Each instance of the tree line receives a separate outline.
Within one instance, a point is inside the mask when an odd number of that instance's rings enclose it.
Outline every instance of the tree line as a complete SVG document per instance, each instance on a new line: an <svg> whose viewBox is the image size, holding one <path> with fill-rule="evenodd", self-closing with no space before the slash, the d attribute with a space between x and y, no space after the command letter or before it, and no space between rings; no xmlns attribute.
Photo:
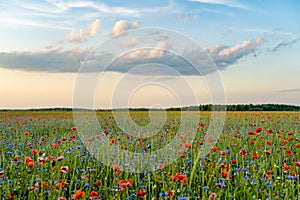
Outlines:
<svg viewBox="0 0 300 200"><path fill-rule="evenodd" d="M222 105L202 104L204 105L195 106L177 107L164 109L170 111L210 111L214 110L219 111L274 111L300 111L300 106L293 105L279 104L238 104L226 105ZM76 109L70 108L35 108L33 109L0 109L0 111L93 111L95 110L80 108L74 108ZM129 108L130 111L140 111L159 110L165 110L163 109L155 109L157 108L152 109L146 108ZM115 109L98 109L95 111L122 111L129 110L126 108L119 108Z"/></svg>

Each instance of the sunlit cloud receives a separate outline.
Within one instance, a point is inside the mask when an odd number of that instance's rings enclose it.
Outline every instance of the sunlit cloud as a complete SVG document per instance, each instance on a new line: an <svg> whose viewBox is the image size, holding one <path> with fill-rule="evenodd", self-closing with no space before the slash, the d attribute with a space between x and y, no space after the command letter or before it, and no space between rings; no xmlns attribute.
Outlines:
<svg viewBox="0 0 300 200"><path fill-rule="evenodd" d="M94 23L89 24L86 28L82 29L73 29L70 33L68 39L71 42L80 42L85 41L93 37L101 31L101 21L98 19L93 22Z"/></svg>

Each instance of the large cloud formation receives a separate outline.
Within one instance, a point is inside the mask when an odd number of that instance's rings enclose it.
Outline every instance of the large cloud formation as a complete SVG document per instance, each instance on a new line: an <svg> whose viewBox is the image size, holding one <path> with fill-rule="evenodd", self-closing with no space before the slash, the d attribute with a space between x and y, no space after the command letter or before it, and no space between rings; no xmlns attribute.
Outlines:
<svg viewBox="0 0 300 200"><path fill-rule="evenodd" d="M258 47L261 43L263 39L246 40L232 46L216 45L209 48L201 50L197 49L192 49L187 46L183 48L181 55L176 55L173 51L179 44L175 44L169 41L168 36L157 33L153 33L152 37L155 45L151 47L146 46L147 40L142 44L139 38L133 37L133 43L127 38L118 40L114 39L103 49L108 51L96 52L98 51L91 52L90 49L84 49L74 48L67 50L60 48L34 52L25 52L17 51L0 53L0 67L15 69L40 71L59 72L77 72L84 62L85 68L84 72L92 72L113 71L124 73L128 72L133 67L149 63L158 63L172 67L181 74L186 75L200 75L193 67L190 62L195 63L199 63L201 69L201 76L213 72L217 69L224 69L231 65L236 63L243 58L256 53ZM120 49L127 48L133 44L137 46L137 43L141 44L135 48L130 50L125 54L120 55ZM160 72L148 70L147 74L151 73L156 74ZM115 36L118 33L122 33L122 31L113 31ZM128 44L124 45L124 41L129 41L130 45ZM109 63L113 67L105 68ZM215 66L211 66L214 61Z"/></svg>

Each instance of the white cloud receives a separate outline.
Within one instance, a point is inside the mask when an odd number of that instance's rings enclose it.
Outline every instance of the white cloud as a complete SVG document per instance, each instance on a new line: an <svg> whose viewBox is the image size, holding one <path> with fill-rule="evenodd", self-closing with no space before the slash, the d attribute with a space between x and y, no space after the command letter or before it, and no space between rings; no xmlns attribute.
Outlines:
<svg viewBox="0 0 300 200"><path fill-rule="evenodd" d="M127 20L119 20L121 21L117 21L114 26L110 35L112 37L118 37L126 33L126 31L127 31L138 28L140 26L140 22L136 21L130 22L125 21Z"/></svg>
<svg viewBox="0 0 300 200"><path fill-rule="evenodd" d="M86 29L73 29L70 33L68 39L71 42L82 42L87 40L93 37L98 33L101 31L101 23L99 19L96 20L85 28Z"/></svg>
<svg viewBox="0 0 300 200"><path fill-rule="evenodd" d="M238 8L247 9L247 6L238 2L237 2L233 0L189 0L192 2L206 3L211 4L219 5L223 5L225 6Z"/></svg>
<svg viewBox="0 0 300 200"><path fill-rule="evenodd" d="M121 47L127 48L136 46L141 39L140 37L134 37L129 40L122 42Z"/></svg>
<svg viewBox="0 0 300 200"><path fill-rule="evenodd" d="M238 51L242 51L246 49L253 48L254 46L254 48L261 43L262 39L260 38L257 39L253 41L245 40L241 43L229 48L225 48L221 50L218 54L220 56L230 56L237 53Z"/></svg>

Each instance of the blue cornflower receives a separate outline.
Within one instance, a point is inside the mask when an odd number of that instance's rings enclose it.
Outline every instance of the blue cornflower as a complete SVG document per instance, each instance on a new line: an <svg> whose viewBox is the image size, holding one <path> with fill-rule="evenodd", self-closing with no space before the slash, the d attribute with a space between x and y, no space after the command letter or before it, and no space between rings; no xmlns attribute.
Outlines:
<svg viewBox="0 0 300 200"><path fill-rule="evenodd" d="M209 186L203 186L204 191L205 190L209 190Z"/></svg>

